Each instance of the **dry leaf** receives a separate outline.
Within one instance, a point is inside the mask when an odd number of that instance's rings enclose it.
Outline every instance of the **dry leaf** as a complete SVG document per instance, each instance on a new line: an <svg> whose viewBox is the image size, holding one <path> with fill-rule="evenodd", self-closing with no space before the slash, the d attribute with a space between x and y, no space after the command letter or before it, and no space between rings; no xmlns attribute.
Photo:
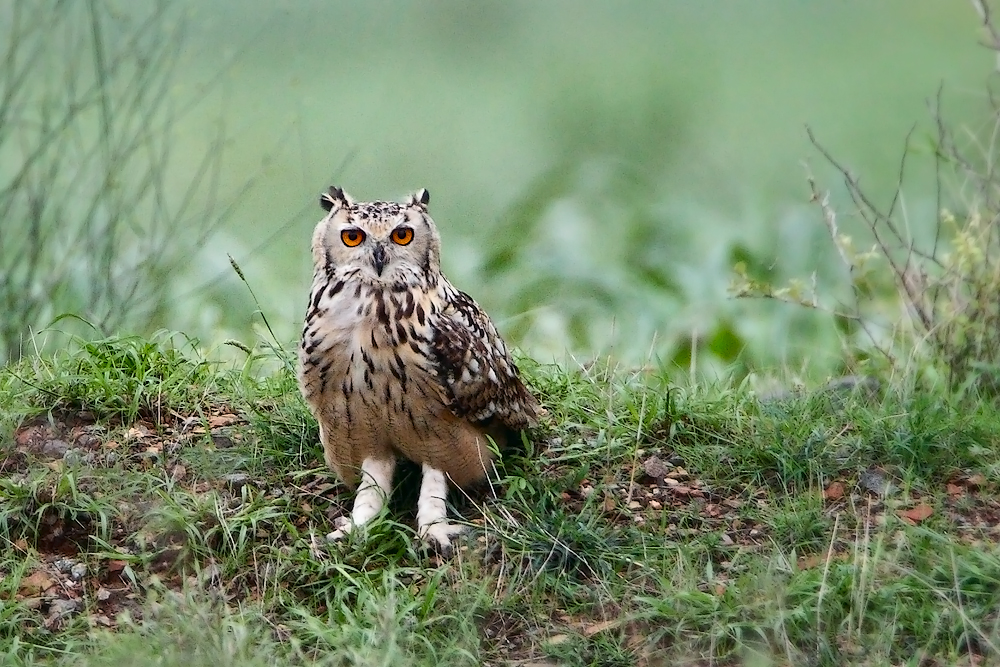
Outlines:
<svg viewBox="0 0 1000 667"><path fill-rule="evenodd" d="M126 440L136 440L151 436L152 434L151 430L145 426L140 424L129 429L126 434Z"/></svg>
<svg viewBox="0 0 1000 667"><path fill-rule="evenodd" d="M825 489L823 495L825 500L840 500L844 495L845 491L843 482L838 481L834 481Z"/></svg>
<svg viewBox="0 0 1000 667"><path fill-rule="evenodd" d="M589 637L614 627L619 623L619 619L610 619L594 624L590 625L584 628L583 633L585 636Z"/></svg>
<svg viewBox="0 0 1000 667"><path fill-rule="evenodd" d="M218 428L231 425L238 421L238 417L233 414L225 414L223 415L213 416L209 418L209 424L210 428Z"/></svg>
<svg viewBox="0 0 1000 667"><path fill-rule="evenodd" d="M18 594L25 597L34 597L44 592L56 584L56 580L46 572L38 570L20 581Z"/></svg>
<svg viewBox="0 0 1000 667"><path fill-rule="evenodd" d="M952 483L947 483L946 487L946 491L948 495L953 496L959 496L963 495L965 491L963 487L959 485Z"/></svg>
<svg viewBox="0 0 1000 667"><path fill-rule="evenodd" d="M933 508L928 505L922 503L908 510L899 510L898 515L905 520L914 525L923 521L930 517L934 512Z"/></svg>
<svg viewBox="0 0 1000 667"><path fill-rule="evenodd" d="M974 488L979 488L985 486L987 481L985 476L981 473L977 473L969 477L966 483L969 487Z"/></svg>
<svg viewBox="0 0 1000 667"><path fill-rule="evenodd" d="M825 562L825 555L816 554L812 554L799 559L798 566L800 570L812 569Z"/></svg>
<svg viewBox="0 0 1000 667"><path fill-rule="evenodd" d="M92 626L113 627L113 623L109 617L103 614L96 614L89 617L89 620Z"/></svg>

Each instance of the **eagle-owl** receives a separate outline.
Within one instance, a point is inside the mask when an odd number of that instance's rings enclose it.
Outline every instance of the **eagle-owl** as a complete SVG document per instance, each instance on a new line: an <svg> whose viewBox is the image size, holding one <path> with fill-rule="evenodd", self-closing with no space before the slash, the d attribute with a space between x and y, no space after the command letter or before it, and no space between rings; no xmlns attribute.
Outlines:
<svg viewBox="0 0 1000 667"><path fill-rule="evenodd" d="M423 467L416 517L421 540L448 554L452 537L461 530L447 523L445 502L449 481L462 488L485 477L492 455L489 437L501 448L512 434L532 425L544 411L522 381L506 347L491 320L471 297L452 286L440 270L440 237L428 210L429 194L423 189L404 202L354 202L341 188L331 187L319 199L327 214L316 226L312 238L314 274L299 353L299 386L317 421L327 463L341 479L358 490L350 519L330 536L336 538L378 514L389 496L397 457L404 457Z"/></svg>

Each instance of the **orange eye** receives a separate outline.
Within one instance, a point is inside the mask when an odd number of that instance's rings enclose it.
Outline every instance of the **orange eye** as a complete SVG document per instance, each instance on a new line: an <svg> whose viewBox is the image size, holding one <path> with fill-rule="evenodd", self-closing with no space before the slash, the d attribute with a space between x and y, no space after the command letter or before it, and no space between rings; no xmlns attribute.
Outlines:
<svg viewBox="0 0 1000 667"><path fill-rule="evenodd" d="M341 232L342 243L349 247L355 247L362 243L365 238L365 234L362 230L354 228L355 229L346 229Z"/></svg>
<svg viewBox="0 0 1000 667"><path fill-rule="evenodd" d="M406 227L397 227L392 233L391 237L393 242L399 245L408 245L412 240L414 234L412 228Z"/></svg>

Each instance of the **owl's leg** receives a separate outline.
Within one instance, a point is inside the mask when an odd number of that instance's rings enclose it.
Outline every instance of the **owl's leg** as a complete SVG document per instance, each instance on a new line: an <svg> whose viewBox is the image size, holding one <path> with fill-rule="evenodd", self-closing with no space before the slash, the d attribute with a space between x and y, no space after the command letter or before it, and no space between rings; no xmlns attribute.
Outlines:
<svg viewBox="0 0 1000 667"><path fill-rule="evenodd" d="M352 529L369 521L380 512L391 494L393 475L396 464L395 458L391 457L387 459L366 458L363 462L361 468L361 481L358 488L350 520L341 519L336 530L328 535L328 540L338 540L344 538Z"/></svg>
<svg viewBox="0 0 1000 667"><path fill-rule="evenodd" d="M423 542L445 556L449 556L452 551L451 538L462 532L464 527L447 523L446 501L448 490L448 484L444 472L425 463L422 467L422 478L417 507L418 534Z"/></svg>

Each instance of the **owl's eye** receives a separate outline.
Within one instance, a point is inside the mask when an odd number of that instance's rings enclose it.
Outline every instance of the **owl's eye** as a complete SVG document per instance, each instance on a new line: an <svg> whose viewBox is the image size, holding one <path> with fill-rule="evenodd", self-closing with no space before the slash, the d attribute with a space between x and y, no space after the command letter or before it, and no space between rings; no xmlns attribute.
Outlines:
<svg viewBox="0 0 1000 667"><path fill-rule="evenodd" d="M393 242L399 245L408 245L412 240L414 234L412 228L406 227L397 227L392 233L391 237Z"/></svg>
<svg viewBox="0 0 1000 667"><path fill-rule="evenodd" d="M341 239L344 244L349 247L357 247L365 238L365 233L359 229L354 228L352 229L346 229L341 232Z"/></svg>

